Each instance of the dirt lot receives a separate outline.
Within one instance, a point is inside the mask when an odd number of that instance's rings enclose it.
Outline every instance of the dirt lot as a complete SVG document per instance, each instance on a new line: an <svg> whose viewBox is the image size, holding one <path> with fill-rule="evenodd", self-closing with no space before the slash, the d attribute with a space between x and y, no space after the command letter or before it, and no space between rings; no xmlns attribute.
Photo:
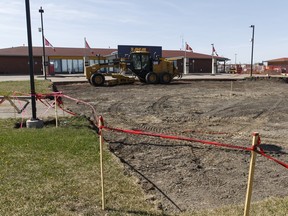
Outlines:
<svg viewBox="0 0 288 216"><path fill-rule="evenodd" d="M103 116L106 124L111 127L140 130L195 138L248 147L251 145L252 139L251 133L256 131L260 133L263 149L272 156L287 163L288 159L288 100L286 96L288 89L288 85L285 81L278 79L266 79L264 80L228 81L178 81L168 85L147 85L138 83L133 85L94 88L88 84L57 85L58 90L66 94L93 104L98 114ZM156 207L168 213L190 210L214 208L229 204L244 204L250 157L250 152L215 147L198 143L171 140L105 131L105 138L109 143L109 148L124 164L126 174L137 176L138 182L147 193L147 199L155 203ZM253 194L252 198L253 202L274 196L280 197L288 195L288 170L281 166L259 155L257 159ZM68 100L63 100L72 110L90 116L91 110Z"/></svg>

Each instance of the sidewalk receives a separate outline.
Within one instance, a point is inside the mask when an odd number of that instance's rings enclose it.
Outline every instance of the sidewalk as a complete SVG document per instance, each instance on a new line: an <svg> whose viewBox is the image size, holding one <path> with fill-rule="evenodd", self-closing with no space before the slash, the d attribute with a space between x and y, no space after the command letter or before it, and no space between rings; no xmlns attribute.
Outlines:
<svg viewBox="0 0 288 216"><path fill-rule="evenodd" d="M18 113L16 109L12 106L8 100L6 100L0 104L0 118L18 118L31 119L32 115L31 100L28 99L29 103L22 113ZM71 83L87 82L86 78L81 74L73 75L67 75L47 76L47 80L51 80L51 82L56 83L66 82ZM48 107L36 99L36 108L37 118L42 119L49 117L55 117L55 109L51 107ZM30 75L7 76L0 75L0 83L6 81L30 81ZM19 110L23 108L26 103L27 102L15 99L10 100L16 105ZM69 116L69 114L64 112L58 108L57 111L58 117L65 116ZM35 75L34 78L36 80L44 80L44 76ZM49 101L50 105L54 101Z"/></svg>
<svg viewBox="0 0 288 216"><path fill-rule="evenodd" d="M5 100L4 102L0 104L0 118L16 118L31 119L32 115L31 101L29 99L29 103L22 113L18 113L16 109L8 102L10 101ZM56 113L54 108L46 106L39 101L37 99L36 104L36 110L37 118L42 119L49 117L51 117L55 118ZM12 100L19 110L23 108L26 103L26 102L18 100L14 99L16 100ZM59 117L66 116L70 116L69 114L65 112L58 108L57 109L57 116ZM52 103L52 102L53 101L49 102Z"/></svg>
<svg viewBox="0 0 288 216"><path fill-rule="evenodd" d="M64 75L46 76L47 80L51 80L53 83L56 82L73 82L71 81L82 82L87 81L84 75L80 74L74 74L70 75L62 74ZM21 81L30 80L30 75L15 75L10 76L0 75L0 82L7 81ZM34 80L44 80L44 76L42 75L35 75L34 78Z"/></svg>

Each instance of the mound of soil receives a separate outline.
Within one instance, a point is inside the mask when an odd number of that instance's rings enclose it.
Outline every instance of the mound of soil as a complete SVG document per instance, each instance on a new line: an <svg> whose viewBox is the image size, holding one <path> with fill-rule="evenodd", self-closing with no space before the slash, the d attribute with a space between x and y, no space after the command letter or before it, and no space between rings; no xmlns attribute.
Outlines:
<svg viewBox="0 0 288 216"><path fill-rule="evenodd" d="M149 85L137 83L133 85L126 85L111 87L93 87L87 84L58 85L57 89L65 94L90 103L95 107L97 114L103 116L106 125L114 128L133 129L145 131L212 141L234 145L250 147L252 142L252 132L259 131L261 138L261 146L270 155L280 160L287 162L288 147L288 100L285 95L288 90L288 84L280 80L265 80L227 81L179 81L166 85ZM159 208L169 213L190 210L214 208L229 204L244 204L250 157L250 152L216 147L199 143L126 134L117 132L105 131L105 138L109 145L110 150L117 156L124 165L127 173L137 176L142 187L147 192L147 198L156 203ZM252 198L253 202L274 196L288 196L288 180L287 169L263 157L257 156L253 195ZM91 115L91 110L68 100L63 100L73 111L87 116Z"/></svg>

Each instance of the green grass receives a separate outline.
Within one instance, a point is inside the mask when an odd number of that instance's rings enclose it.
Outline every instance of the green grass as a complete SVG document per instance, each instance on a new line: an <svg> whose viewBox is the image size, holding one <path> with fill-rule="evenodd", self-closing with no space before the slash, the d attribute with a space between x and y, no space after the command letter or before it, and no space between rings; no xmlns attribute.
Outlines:
<svg viewBox="0 0 288 216"><path fill-rule="evenodd" d="M15 91L17 96L18 95L19 95L18 91L24 94L30 94L31 90L30 89L30 81L6 81L4 82L0 82L0 95L5 96L10 96L14 94ZM52 89L52 85L51 81L45 80L35 80L35 89L36 93L51 93Z"/></svg>
<svg viewBox="0 0 288 216"><path fill-rule="evenodd" d="M288 214L288 197L281 198L277 198L273 197L260 202L254 203L252 203L250 210L250 215L253 216L287 216ZM213 210L209 210L199 212L195 212L185 213L180 216L191 216L189 215L198 216L232 216L230 215L237 216L243 216L244 212L244 203L240 206L228 206L221 208Z"/></svg>
<svg viewBox="0 0 288 216"><path fill-rule="evenodd" d="M52 127L46 127L42 129L12 129L14 120L0 120L1 135L0 142L0 215L105 215L101 208L101 194L99 164L99 150L98 137L92 130L88 128L86 121L78 118L62 119L62 126L58 128ZM109 215L126 215L127 212L141 212L150 215L154 215L153 207L145 201L145 196L132 179L124 175L122 170L115 158L110 155L105 147L104 159L105 163L104 168L106 181L105 185L106 193L106 205L109 210ZM67 126L63 126L64 122Z"/></svg>

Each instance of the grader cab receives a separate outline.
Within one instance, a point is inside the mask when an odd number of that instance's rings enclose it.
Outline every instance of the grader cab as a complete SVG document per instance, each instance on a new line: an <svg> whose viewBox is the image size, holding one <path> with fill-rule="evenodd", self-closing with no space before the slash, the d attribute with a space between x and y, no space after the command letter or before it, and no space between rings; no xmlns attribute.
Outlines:
<svg viewBox="0 0 288 216"><path fill-rule="evenodd" d="M181 77L182 73L178 71L177 66L174 61L171 61L164 58L152 57L149 52L140 51L136 51L130 54L130 63L132 64L127 67L137 76L140 81L145 83L152 84L156 84L160 83L163 84L167 84L171 82L173 78L177 76Z"/></svg>

